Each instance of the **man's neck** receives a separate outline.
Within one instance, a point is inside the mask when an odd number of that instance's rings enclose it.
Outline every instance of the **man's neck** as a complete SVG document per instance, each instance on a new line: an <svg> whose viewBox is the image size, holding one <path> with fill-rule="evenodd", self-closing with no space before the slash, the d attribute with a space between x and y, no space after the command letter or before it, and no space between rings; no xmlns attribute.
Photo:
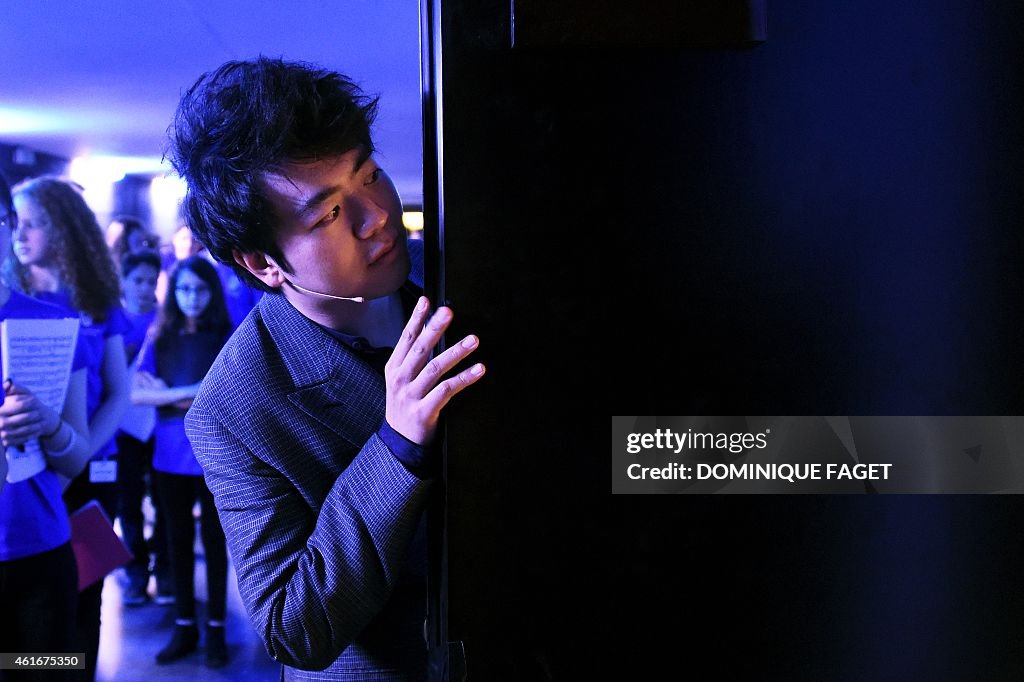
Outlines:
<svg viewBox="0 0 1024 682"><path fill-rule="evenodd" d="M316 323L352 336L364 337L371 345L379 347L392 346L396 343L404 326L405 317L400 294L396 292L380 298L372 299L359 303L352 301L320 301L296 292L285 286L282 291L287 300L302 314Z"/></svg>
<svg viewBox="0 0 1024 682"><path fill-rule="evenodd" d="M386 297L372 300L368 302L367 321L355 335L366 338L370 345L376 347L392 347L396 345L404 327L405 317L400 294L396 292Z"/></svg>

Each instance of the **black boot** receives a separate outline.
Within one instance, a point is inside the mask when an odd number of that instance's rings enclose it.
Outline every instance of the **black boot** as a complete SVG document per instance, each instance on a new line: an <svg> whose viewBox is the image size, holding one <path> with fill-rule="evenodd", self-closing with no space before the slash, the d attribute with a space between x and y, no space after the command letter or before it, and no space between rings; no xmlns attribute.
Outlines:
<svg viewBox="0 0 1024 682"><path fill-rule="evenodd" d="M185 625L175 624L173 635L170 641L156 656L156 664L166 664L181 658L196 650L199 638L198 629L195 624Z"/></svg>
<svg viewBox="0 0 1024 682"><path fill-rule="evenodd" d="M210 668L218 668L224 666L227 662L228 658L225 637L225 629L223 625L209 625L208 623L206 633L206 666Z"/></svg>

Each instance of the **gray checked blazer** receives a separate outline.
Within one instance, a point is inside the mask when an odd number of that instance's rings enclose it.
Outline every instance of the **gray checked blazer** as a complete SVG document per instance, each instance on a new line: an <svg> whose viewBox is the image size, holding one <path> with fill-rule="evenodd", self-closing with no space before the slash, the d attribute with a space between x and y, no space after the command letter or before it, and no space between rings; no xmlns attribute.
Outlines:
<svg viewBox="0 0 1024 682"><path fill-rule="evenodd" d="M366 363L291 306L281 294L266 294L221 351L186 417L186 430L217 506L247 611L270 656L283 664L283 679L380 680L423 680L426 657L423 629L426 599L422 551L409 550L422 545L412 542L424 509L429 483L410 474L375 434L384 417L385 393L384 380Z"/></svg>

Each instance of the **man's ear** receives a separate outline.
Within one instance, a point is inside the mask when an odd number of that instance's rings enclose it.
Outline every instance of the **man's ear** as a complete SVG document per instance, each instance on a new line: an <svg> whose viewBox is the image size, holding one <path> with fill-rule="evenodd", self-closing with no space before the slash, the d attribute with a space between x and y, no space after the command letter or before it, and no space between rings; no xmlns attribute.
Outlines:
<svg viewBox="0 0 1024 682"><path fill-rule="evenodd" d="M233 253L234 261L266 285L272 288L278 288L284 285L285 280L280 267L272 258L260 252L242 252L236 249Z"/></svg>

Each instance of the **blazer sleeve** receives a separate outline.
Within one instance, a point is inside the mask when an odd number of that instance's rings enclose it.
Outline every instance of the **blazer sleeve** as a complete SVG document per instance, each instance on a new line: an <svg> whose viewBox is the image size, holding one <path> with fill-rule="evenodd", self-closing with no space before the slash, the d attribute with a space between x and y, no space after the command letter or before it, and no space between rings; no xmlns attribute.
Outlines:
<svg viewBox="0 0 1024 682"><path fill-rule="evenodd" d="M193 408L186 420L188 435L203 466L208 485L214 497L238 577L239 590L253 624L271 657L286 666L317 671L328 667L383 608L391 594L425 503L429 483L410 474L390 453L375 433L334 483L317 514L286 476L255 456L242 441L215 418Z"/></svg>

